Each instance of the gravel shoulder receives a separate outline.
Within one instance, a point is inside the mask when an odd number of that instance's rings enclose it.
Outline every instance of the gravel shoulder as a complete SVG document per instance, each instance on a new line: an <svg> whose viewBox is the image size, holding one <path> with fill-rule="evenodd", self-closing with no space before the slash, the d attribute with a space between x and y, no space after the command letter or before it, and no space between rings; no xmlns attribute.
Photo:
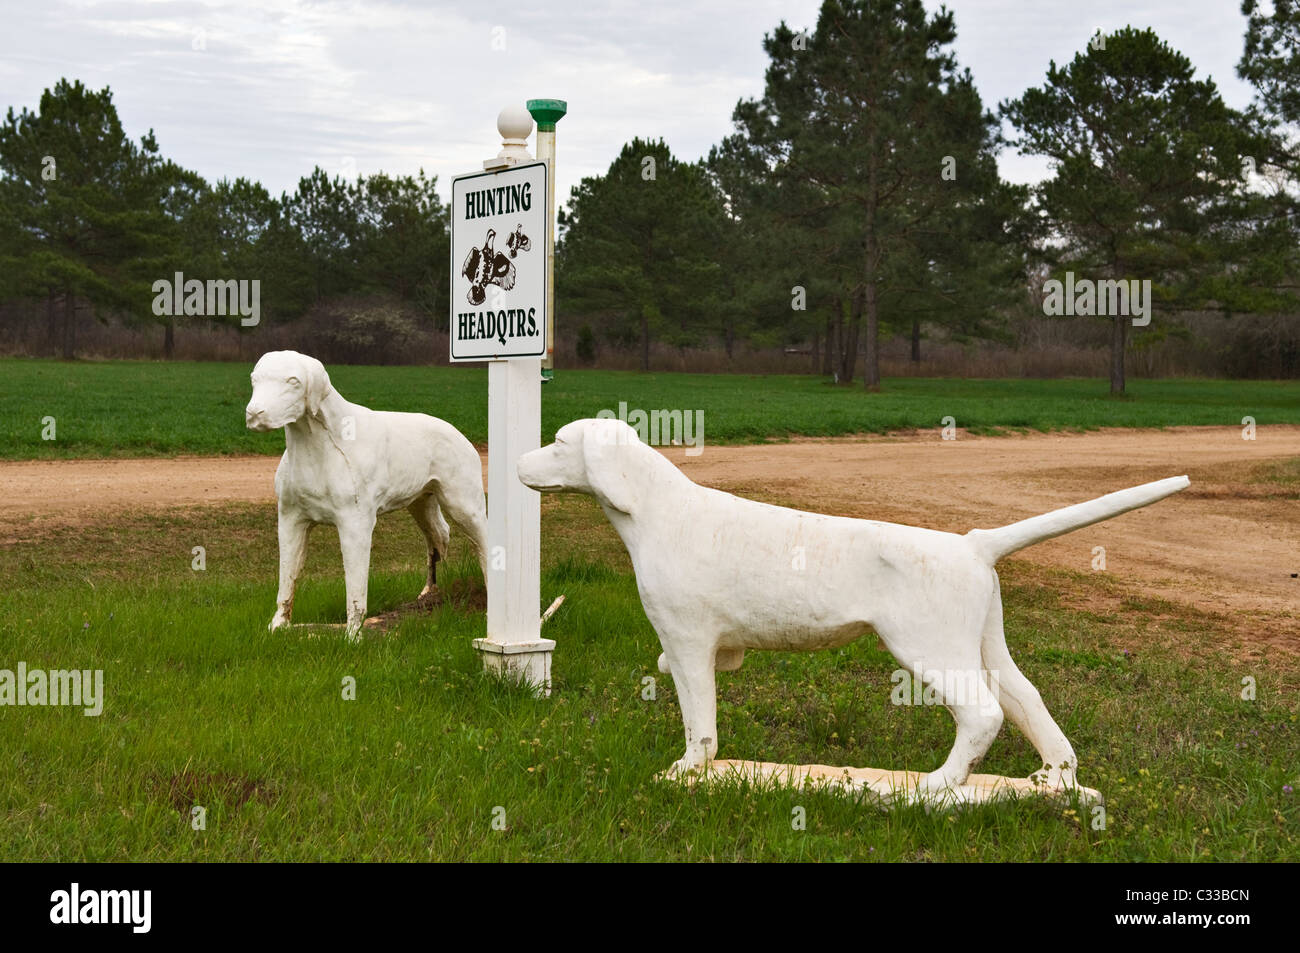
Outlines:
<svg viewBox="0 0 1300 953"><path fill-rule="evenodd" d="M1226 617L1245 639L1300 652L1300 564L1300 506L1293 487L1261 479L1271 466L1300 456L1300 426L1260 427L1255 441L1244 441L1238 428L1199 427L991 437L959 436L944 442L936 433L707 448L692 458L681 448L665 448L665 455L696 482L775 503L824 512L964 532L973 527L993 527L1139 483L1185 473L1192 478L1189 489L1155 505L1041 544L1016 557L1041 565L1091 572L1095 547L1105 547L1106 573L1135 591ZM88 522L111 522L129 511L272 501L276 456L0 462L0 545L17 545Z"/></svg>

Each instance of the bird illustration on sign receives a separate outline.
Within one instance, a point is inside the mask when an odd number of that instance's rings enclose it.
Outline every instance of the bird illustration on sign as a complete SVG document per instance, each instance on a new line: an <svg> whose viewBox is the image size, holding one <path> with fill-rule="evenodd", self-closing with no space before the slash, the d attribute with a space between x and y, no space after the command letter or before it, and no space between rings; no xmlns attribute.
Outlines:
<svg viewBox="0 0 1300 953"><path fill-rule="evenodd" d="M471 248L464 262L460 273L471 282L466 299L473 305L481 305L486 299L486 286L490 284L497 285L504 291L509 291L514 287L516 276L515 264L511 261L521 251L530 251L532 241L523 233L521 224L508 237L506 243L509 255L494 249L496 230L488 229L483 246Z"/></svg>

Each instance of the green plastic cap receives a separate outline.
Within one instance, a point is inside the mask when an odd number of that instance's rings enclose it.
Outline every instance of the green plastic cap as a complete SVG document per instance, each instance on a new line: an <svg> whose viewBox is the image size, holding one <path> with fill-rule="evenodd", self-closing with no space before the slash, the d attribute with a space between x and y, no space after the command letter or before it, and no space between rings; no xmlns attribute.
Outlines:
<svg viewBox="0 0 1300 953"><path fill-rule="evenodd" d="M538 132L555 132L556 123L567 113L567 104L564 100L552 99L533 99L527 101L526 105L528 110L537 124Z"/></svg>

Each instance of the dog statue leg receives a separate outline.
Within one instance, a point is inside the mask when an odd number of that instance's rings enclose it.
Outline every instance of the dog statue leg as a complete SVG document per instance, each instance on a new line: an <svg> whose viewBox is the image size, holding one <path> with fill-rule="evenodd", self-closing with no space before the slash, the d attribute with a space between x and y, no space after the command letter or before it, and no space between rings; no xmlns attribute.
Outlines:
<svg viewBox="0 0 1300 953"><path fill-rule="evenodd" d="M428 549L428 571L426 583L419 595L421 600L437 589L436 566L438 562L445 558L449 543L449 528L435 497L428 495L413 502L408 509L425 537Z"/></svg>
<svg viewBox="0 0 1300 953"><path fill-rule="evenodd" d="M304 564L307 539L313 524L294 516L281 513L278 522L279 550L279 584L276 610L268 627L270 631L289 625L292 613L296 585Z"/></svg>
<svg viewBox="0 0 1300 953"><path fill-rule="evenodd" d="M445 483L439 487L439 501L445 514L460 532L468 538L476 553L485 582L488 570L487 521L485 499L481 489L478 458L475 453L472 460L472 470L462 479Z"/></svg>
<svg viewBox="0 0 1300 953"><path fill-rule="evenodd" d="M1038 691L1020 671L1010 655L1005 639L1000 590L995 594L982 636L981 649L986 670L996 674L995 691L1006 717L1020 729L1034 747L1043 761L1043 768L1031 774L1031 778L1052 791L1076 787L1077 758L1071 744L1049 713Z"/></svg>
<svg viewBox="0 0 1300 953"><path fill-rule="evenodd" d="M1003 710L984 680L982 669L977 662L968 666L956 665L942 670L961 682L954 691L948 686L935 685L941 692L941 702L949 709L956 723L956 736L953 747L944 763L939 769L924 776L920 785L923 792L937 792L965 784L972 768L984 755L996 737L1003 723ZM965 696L972 690L976 697L972 699Z"/></svg>
<svg viewBox="0 0 1300 953"><path fill-rule="evenodd" d="M717 752L716 695L714 660L716 650L711 646L703 646L682 652L675 652L668 660L682 711L685 732L686 750L684 755L668 769L669 776L680 776L705 772Z"/></svg>
<svg viewBox="0 0 1300 953"><path fill-rule="evenodd" d="M347 635L350 640L359 640L360 632L366 616L368 593L368 578L371 546L375 519L374 515L357 515L341 522L337 525L344 566L347 612Z"/></svg>

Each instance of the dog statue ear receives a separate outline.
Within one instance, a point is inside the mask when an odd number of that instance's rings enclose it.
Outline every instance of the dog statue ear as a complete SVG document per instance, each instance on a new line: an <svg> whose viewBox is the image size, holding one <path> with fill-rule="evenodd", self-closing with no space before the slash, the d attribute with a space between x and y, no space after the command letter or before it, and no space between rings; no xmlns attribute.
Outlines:
<svg viewBox="0 0 1300 953"><path fill-rule="evenodd" d="M307 369L305 386L306 390L305 396L307 411L310 416L319 416L321 404L328 396L332 390L331 381L326 370L321 362L314 358L304 355L307 365Z"/></svg>
<svg viewBox="0 0 1300 953"><path fill-rule="evenodd" d="M585 429L583 436L583 455L588 483L599 501L625 514L630 514L638 503L634 477L637 453L640 443L631 429L614 420L593 420Z"/></svg>

